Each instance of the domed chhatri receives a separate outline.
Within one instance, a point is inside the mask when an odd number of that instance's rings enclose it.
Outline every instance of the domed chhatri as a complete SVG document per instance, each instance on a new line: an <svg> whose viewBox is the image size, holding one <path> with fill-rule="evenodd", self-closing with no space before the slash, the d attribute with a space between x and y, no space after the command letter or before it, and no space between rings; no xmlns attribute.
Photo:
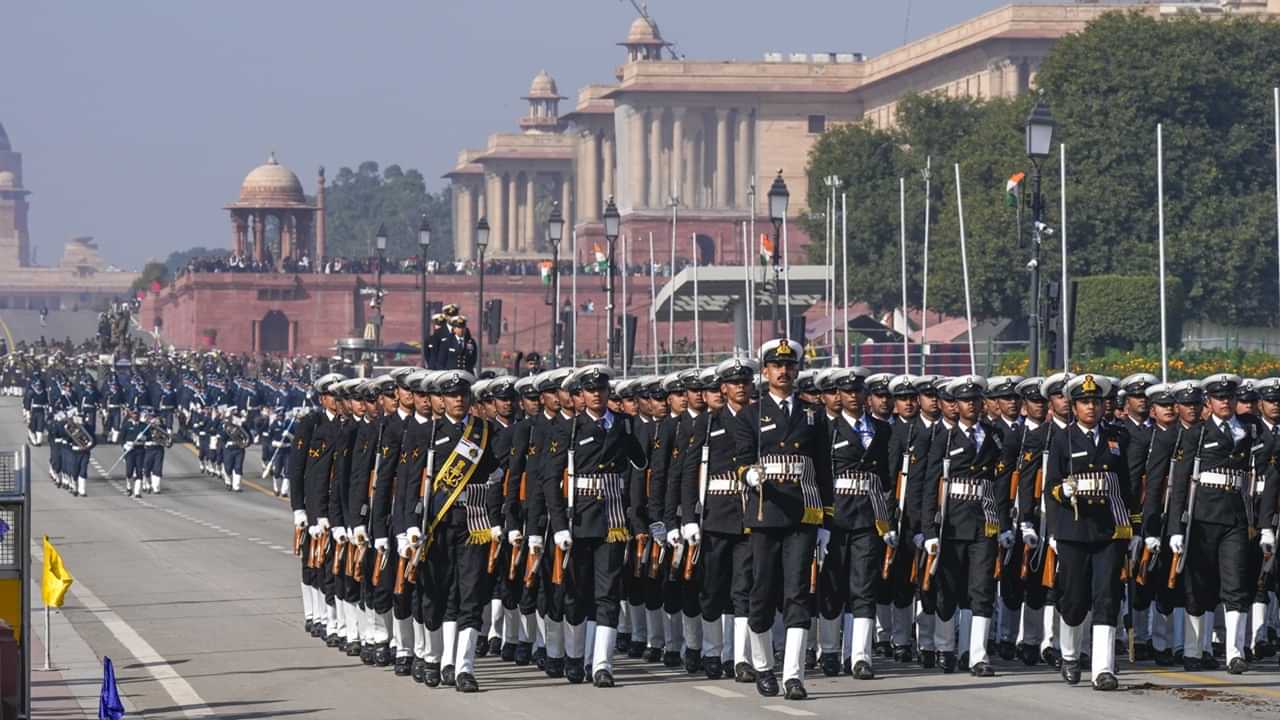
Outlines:
<svg viewBox="0 0 1280 720"><path fill-rule="evenodd" d="M559 95L555 79L545 70L540 70L533 80L531 84L528 96L524 99L564 99Z"/></svg>
<svg viewBox="0 0 1280 720"><path fill-rule="evenodd" d="M0 190L9 190L18 189L16 177L13 172L5 171L0 171Z"/></svg>
<svg viewBox="0 0 1280 720"><path fill-rule="evenodd" d="M643 17L637 17L631 24L625 44L633 44L637 45L646 44L662 43L661 37L657 27L656 23Z"/></svg>
<svg viewBox="0 0 1280 720"><path fill-rule="evenodd" d="M306 198L302 186L296 174L278 162L273 151L266 163L255 168L246 176L241 187L239 199L240 203L264 206L275 206L295 204L306 205Z"/></svg>

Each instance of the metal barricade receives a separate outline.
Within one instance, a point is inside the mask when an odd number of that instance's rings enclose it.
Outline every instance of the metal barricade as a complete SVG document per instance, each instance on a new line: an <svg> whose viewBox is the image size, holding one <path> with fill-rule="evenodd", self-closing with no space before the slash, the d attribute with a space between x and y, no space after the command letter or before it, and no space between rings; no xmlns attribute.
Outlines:
<svg viewBox="0 0 1280 720"><path fill-rule="evenodd" d="M30 644L31 614L30 600L31 566L30 523L30 449L26 445L16 450L0 450L0 720L27 720L30 716L31 686Z"/></svg>

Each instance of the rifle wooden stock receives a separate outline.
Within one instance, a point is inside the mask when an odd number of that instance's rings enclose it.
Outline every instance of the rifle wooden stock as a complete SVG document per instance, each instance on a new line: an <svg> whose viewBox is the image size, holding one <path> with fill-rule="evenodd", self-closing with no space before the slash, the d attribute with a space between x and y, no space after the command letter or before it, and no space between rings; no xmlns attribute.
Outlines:
<svg viewBox="0 0 1280 720"><path fill-rule="evenodd" d="M1119 572L1120 576L1120 581L1123 583L1127 583L1132 575L1132 571L1130 569L1130 564L1127 559L1122 565Z"/></svg>
<svg viewBox="0 0 1280 720"><path fill-rule="evenodd" d="M419 568L420 558L416 549L405 562L405 580L410 583L416 583L416 578Z"/></svg>
<svg viewBox="0 0 1280 720"><path fill-rule="evenodd" d="M636 544L635 555L635 560L633 570L633 578L641 578L643 575L644 567L649 558L648 547L649 536L642 533L636 536L635 540Z"/></svg>
<svg viewBox="0 0 1280 720"><path fill-rule="evenodd" d="M1056 581L1056 552L1050 545L1044 549L1043 564L1041 582L1042 586L1048 588L1054 588Z"/></svg>
<svg viewBox="0 0 1280 720"><path fill-rule="evenodd" d="M809 591L811 595L816 594L818 587L818 582L819 570L817 557L815 556L811 561L809 576Z"/></svg>
<svg viewBox="0 0 1280 720"><path fill-rule="evenodd" d="M683 542L673 551L670 565L669 563L667 581L674 582L680 579L684 556L685 556L685 546Z"/></svg>
<svg viewBox="0 0 1280 720"><path fill-rule="evenodd" d="M1178 564L1181 557L1181 553L1173 553L1167 580L1167 585L1168 589L1174 589L1176 585L1178 576Z"/></svg>
<svg viewBox="0 0 1280 720"><path fill-rule="evenodd" d="M894 560L896 556L896 548L886 545L884 553L884 559L882 564L881 577L886 580L889 578Z"/></svg>
<svg viewBox="0 0 1280 720"><path fill-rule="evenodd" d="M1016 503L1019 484L1020 484L1020 469L1015 469L1011 476L1009 500Z"/></svg>
<svg viewBox="0 0 1280 720"><path fill-rule="evenodd" d="M396 576L393 588L393 594L398 595L403 595L405 590L407 567L407 559L401 555L398 561Z"/></svg>
<svg viewBox="0 0 1280 720"><path fill-rule="evenodd" d="M376 587L376 586L380 585L383 569L383 565L385 561L386 551L384 550L378 550L375 556L373 573L371 579L372 584Z"/></svg>
<svg viewBox="0 0 1280 720"><path fill-rule="evenodd" d="M553 555L551 578L552 584L558 586L563 585L564 579L564 562L567 554L556 545Z"/></svg>
<svg viewBox="0 0 1280 720"><path fill-rule="evenodd" d="M1030 560L1033 550L1024 543L1020 569L1020 579L1025 581L1029 575L1030 571Z"/></svg>
<svg viewBox="0 0 1280 720"><path fill-rule="evenodd" d="M651 549L651 558L649 572L649 579L657 579L661 573L661 566L665 558L666 552L666 547L665 543L655 543L655 547Z"/></svg>
<svg viewBox="0 0 1280 720"><path fill-rule="evenodd" d="M700 544L698 545L691 545L685 556L685 561L682 575L685 581L691 581L693 577L700 553Z"/></svg>
<svg viewBox="0 0 1280 720"><path fill-rule="evenodd" d="M993 573L993 579L999 580L1001 577L1003 569L1003 554L998 547L996 555Z"/></svg>
<svg viewBox="0 0 1280 720"><path fill-rule="evenodd" d="M496 572L497 564L501 548L501 542L494 540L490 542L487 560L487 574L492 575Z"/></svg>
<svg viewBox="0 0 1280 720"><path fill-rule="evenodd" d="M936 564L938 555L926 555L924 574L921 585L922 590L929 591L932 586L933 569Z"/></svg>
<svg viewBox="0 0 1280 720"><path fill-rule="evenodd" d="M349 570L348 575L354 580L361 583L364 581L365 573L364 569L365 561L369 547L367 544L362 543L355 546L355 552L349 552Z"/></svg>
<svg viewBox="0 0 1280 720"><path fill-rule="evenodd" d="M346 548L346 543L340 543L335 551L333 560L331 564L330 573L336 577L342 577L344 567L343 563L344 557L344 551Z"/></svg>
<svg viewBox="0 0 1280 720"><path fill-rule="evenodd" d="M1135 578L1135 582L1140 585L1145 585L1148 573L1148 567L1151 556L1150 548L1144 547L1140 560L1140 564Z"/></svg>
<svg viewBox="0 0 1280 720"><path fill-rule="evenodd" d="M919 549L915 549L913 557L909 581L912 586L916 586L919 582L920 570L920 558L922 551Z"/></svg>
<svg viewBox="0 0 1280 720"><path fill-rule="evenodd" d="M527 589L531 589L535 586L536 575L542 555L542 551L530 548L526 558L526 566L523 580L524 585Z"/></svg>
<svg viewBox="0 0 1280 720"><path fill-rule="evenodd" d="M305 535L305 529L302 527L295 527L294 531L293 548L293 554L300 557L302 553L303 542Z"/></svg>
<svg viewBox="0 0 1280 720"><path fill-rule="evenodd" d="M507 578L508 582L515 582L520 570L520 562L523 549L523 544L514 546L512 551L508 569Z"/></svg>

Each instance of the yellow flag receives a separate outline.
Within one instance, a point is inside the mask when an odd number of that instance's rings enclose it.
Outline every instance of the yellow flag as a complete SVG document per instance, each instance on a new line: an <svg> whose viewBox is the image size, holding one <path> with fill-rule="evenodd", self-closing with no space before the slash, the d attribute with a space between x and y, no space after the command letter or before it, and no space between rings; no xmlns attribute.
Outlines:
<svg viewBox="0 0 1280 720"><path fill-rule="evenodd" d="M64 601L64 597L75 580L65 568L57 551L49 541L47 535L43 539L43 566L42 593L45 606L50 607L61 607Z"/></svg>

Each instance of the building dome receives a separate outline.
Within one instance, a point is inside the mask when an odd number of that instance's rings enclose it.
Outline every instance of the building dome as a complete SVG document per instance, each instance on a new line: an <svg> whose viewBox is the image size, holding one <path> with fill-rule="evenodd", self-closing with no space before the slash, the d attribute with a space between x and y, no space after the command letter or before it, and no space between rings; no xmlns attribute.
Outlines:
<svg viewBox="0 0 1280 720"><path fill-rule="evenodd" d="M625 44L632 45L664 44L655 23L643 17L637 17L631 24Z"/></svg>
<svg viewBox="0 0 1280 720"><path fill-rule="evenodd" d="M5 171L0 171L0 190L12 190L18 188L16 177L13 172Z"/></svg>
<svg viewBox="0 0 1280 720"><path fill-rule="evenodd" d="M9 138L8 137L2 124L0 124L0 151L10 151L12 150Z"/></svg>
<svg viewBox="0 0 1280 720"><path fill-rule="evenodd" d="M263 206L305 204L306 200L301 184L297 176L285 166L279 164L272 152L266 163L255 168L246 177L242 185L239 199L241 203Z"/></svg>
<svg viewBox="0 0 1280 720"><path fill-rule="evenodd" d="M560 99L560 98L555 80L545 70L541 70L535 77L532 82L527 99Z"/></svg>

